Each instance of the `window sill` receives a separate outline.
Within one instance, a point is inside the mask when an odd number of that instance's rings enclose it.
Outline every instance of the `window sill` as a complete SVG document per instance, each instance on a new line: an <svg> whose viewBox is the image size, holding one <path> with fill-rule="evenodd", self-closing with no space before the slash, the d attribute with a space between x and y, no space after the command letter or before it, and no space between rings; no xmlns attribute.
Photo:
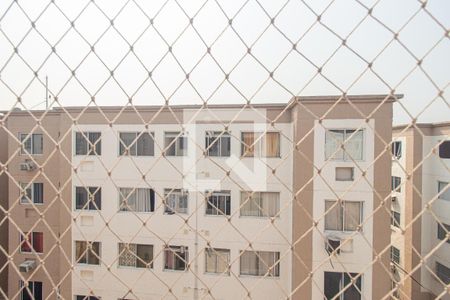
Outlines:
<svg viewBox="0 0 450 300"><path fill-rule="evenodd" d="M20 205L32 206L34 204L36 206L42 206L45 204L43 203L32 203L28 202L24 203L25 202L20 202Z"/></svg>
<svg viewBox="0 0 450 300"><path fill-rule="evenodd" d="M181 270L165 269L164 267L163 272L174 273L185 273L189 270L187 269Z"/></svg>
<svg viewBox="0 0 450 300"><path fill-rule="evenodd" d="M239 215L239 218L246 219L264 220L269 220L273 218L276 220L280 220L281 218L278 214L278 216L269 217L271 216L251 216L243 215Z"/></svg>
<svg viewBox="0 0 450 300"><path fill-rule="evenodd" d="M279 280L280 278L280 276L268 276L260 275L262 276L256 275L245 275L239 274L238 277L241 278L258 279L256 280L267 279L272 279Z"/></svg>
<svg viewBox="0 0 450 300"><path fill-rule="evenodd" d="M218 273L220 272L204 272L204 274L210 276L225 277L230 277L230 273L228 272Z"/></svg>

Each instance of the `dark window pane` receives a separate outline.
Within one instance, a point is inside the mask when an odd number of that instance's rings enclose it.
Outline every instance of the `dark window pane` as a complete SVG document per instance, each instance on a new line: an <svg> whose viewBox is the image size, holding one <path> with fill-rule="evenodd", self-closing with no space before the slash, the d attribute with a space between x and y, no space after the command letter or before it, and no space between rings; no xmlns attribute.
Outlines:
<svg viewBox="0 0 450 300"><path fill-rule="evenodd" d="M77 132L76 135L76 143L75 141L76 146L75 147L76 155L86 155L87 153L87 141L81 132Z"/></svg>
<svg viewBox="0 0 450 300"><path fill-rule="evenodd" d="M440 144L439 149L439 156L440 158L449 159L450 157L450 141L444 141L444 142Z"/></svg>
<svg viewBox="0 0 450 300"><path fill-rule="evenodd" d="M325 272L324 275L324 291L325 299L330 300L328 299L333 299L340 291L342 273L334 272Z"/></svg>
<svg viewBox="0 0 450 300"><path fill-rule="evenodd" d="M359 276L356 280L354 284L351 284L351 279L356 277L359 274L351 273L350 272L350 277L348 273L344 273L344 282L343 289L346 288L343 294L344 294L344 300L360 300L361 298L361 292L360 294L361 288L361 276Z"/></svg>
<svg viewBox="0 0 450 300"><path fill-rule="evenodd" d="M43 202L43 183L34 183L33 186L33 202L36 203L42 204Z"/></svg>

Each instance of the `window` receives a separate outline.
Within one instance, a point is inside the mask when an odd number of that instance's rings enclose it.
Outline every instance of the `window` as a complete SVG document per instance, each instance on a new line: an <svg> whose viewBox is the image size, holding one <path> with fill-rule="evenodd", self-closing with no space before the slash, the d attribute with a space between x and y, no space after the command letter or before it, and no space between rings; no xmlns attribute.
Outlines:
<svg viewBox="0 0 450 300"><path fill-rule="evenodd" d="M207 196L206 213L206 215L230 215L231 201L231 196L230 191L217 191L210 193L211 192L206 192Z"/></svg>
<svg viewBox="0 0 450 300"><path fill-rule="evenodd" d="M20 203L23 204L32 204L30 203L39 204L43 204L43 190L44 186L43 183L20 183L21 190L21 194Z"/></svg>
<svg viewBox="0 0 450 300"><path fill-rule="evenodd" d="M391 150L392 152L393 158L398 159L400 159L402 155L402 142L400 141L394 141L391 146Z"/></svg>
<svg viewBox="0 0 450 300"><path fill-rule="evenodd" d="M326 272L325 272L324 273L324 289L325 299L348 300L361 300L361 276L358 277L359 274L355 273ZM354 279L357 278L352 285L352 279Z"/></svg>
<svg viewBox="0 0 450 300"><path fill-rule="evenodd" d="M436 262L436 274L446 285L450 284L450 268L449 268L442 264L438 262Z"/></svg>
<svg viewBox="0 0 450 300"><path fill-rule="evenodd" d="M441 226L438 222L438 227L437 236L439 240L443 240L446 239L447 232L450 232L450 225L446 224L441 224L444 226ZM450 243L450 237L448 240L447 238L447 243Z"/></svg>
<svg viewBox="0 0 450 300"><path fill-rule="evenodd" d="M325 202L325 230L344 231L356 231L358 226L362 223L363 208L363 203L354 201L342 201L342 204L337 203L337 201L327 200Z"/></svg>
<svg viewBox="0 0 450 300"><path fill-rule="evenodd" d="M391 187L392 191L399 192L401 192L401 178L397 176L392 176L391 179Z"/></svg>
<svg viewBox="0 0 450 300"><path fill-rule="evenodd" d="M439 146L439 156L440 158L449 159L450 157L450 141L443 141Z"/></svg>
<svg viewBox="0 0 450 300"><path fill-rule="evenodd" d="M208 156L223 157L229 157L231 148L231 140L229 132L222 132L210 131L206 132L205 143L205 148L207 151Z"/></svg>
<svg viewBox="0 0 450 300"><path fill-rule="evenodd" d="M188 142L187 136L182 135L180 132L166 132L165 135L164 142L165 152L167 156L187 156Z"/></svg>
<svg viewBox="0 0 450 300"><path fill-rule="evenodd" d="M279 193L275 192L241 192L240 216L273 217L277 216L279 212L280 201L279 197Z"/></svg>
<svg viewBox="0 0 450 300"><path fill-rule="evenodd" d="M439 181L438 184L438 193L441 193L438 198L443 200L450 201L450 186L448 182L443 182Z"/></svg>
<svg viewBox="0 0 450 300"><path fill-rule="evenodd" d="M34 252L39 253L43 253L43 233L41 232L25 232L24 235L20 234L20 249L22 253L30 253Z"/></svg>
<svg viewBox="0 0 450 300"><path fill-rule="evenodd" d="M75 147L75 151L76 155L101 155L101 133L99 132L86 132L82 133L77 131L76 136Z"/></svg>
<svg viewBox="0 0 450 300"><path fill-rule="evenodd" d="M123 266L139 268L153 268L153 245L139 244L128 244L128 250L127 245L123 243L119 243L119 266Z"/></svg>
<svg viewBox="0 0 450 300"><path fill-rule="evenodd" d="M335 172L335 180L338 181L353 181L354 179L354 168L352 167L336 167Z"/></svg>
<svg viewBox="0 0 450 300"><path fill-rule="evenodd" d="M76 263L81 264L99 265L101 256L100 249L100 242L75 241L75 253Z"/></svg>
<svg viewBox="0 0 450 300"><path fill-rule="evenodd" d="M164 192L165 203L164 204L165 208L164 209L164 213L168 214L183 213L185 214L188 213L188 192L184 190L180 189L165 189Z"/></svg>
<svg viewBox="0 0 450 300"><path fill-rule="evenodd" d="M230 254L230 250L226 249L210 248L205 248L205 272L210 273L229 274Z"/></svg>
<svg viewBox="0 0 450 300"><path fill-rule="evenodd" d="M101 188L99 187L76 187L76 197L75 195L76 201L75 208L77 209L90 210L101 210Z"/></svg>
<svg viewBox="0 0 450 300"><path fill-rule="evenodd" d="M393 246L391 246L390 251L391 249L390 253L391 261L397 264L400 264L400 250L397 248Z"/></svg>
<svg viewBox="0 0 450 300"><path fill-rule="evenodd" d="M240 275L262 276L273 277L279 277L280 271L279 258L280 260L280 252L258 251L241 251L240 260Z"/></svg>
<svg viewBox="0 0 450 300"><path fill-rule="evenodd" d="M325 137L325 159L338 160L363 160L363 155L364 131L360 130L342 129L344 130L327 130ZM344 145L345 151L341 147L342 143Z"/></svg>
<svg viewBox="0 0 450 300"><path fill-rule="evenodd" d="M146 133L132 132L123 132L119 134L119 155L144 156L154 156L154 134L145 132Z"/></svg>
<svg viewBox="0 0 450 300"><path fill-rule="evenodd" d="M241 147L241 155L245 157L280 157L280 133L276 132L269 132L263 133L259 132L241 132L241 139L242 142Z"/></svg>
<svg viewBox="0 0 450 300"><path fill-rule="evenodd" d="M24 282L21 280L19 281L20 295L20 300L41 300L43 299L42 294L43 286L42 282L34 281L28 281L28 285L26 286Z"/></svg>
<svg viewBox="0 0 450 300"><path fill-rule="evenodd" d="M33 155L39 155L43 154L43 134L36 134L32 133L34 134L19 134L20 140L21 144L22 142L21 153L22 155L26 154Z"/></svg>
<svg viewBox="0 0 450 300"><path fill-rule="evenodd" d="M171 270L182 271L186 270L187 265L188 261L188 247L182 246L169 246L165 248L164 253L164 262L165 260L164 269L167 270Z"/></svg>
<svg viewBox="0 0 450 300"><path fill-rule="evenodd" d="M143 188L135 188L137 189L129 188L120 188L119 190L120 202L120 206L119 210L122 211L147 212L153 212L155 207L155 193L153 189Z"/></svg>
<svg viewBox="0 0 450 300"><path fill-rule="evenodd" d="M76 295L75 298L75 300L100 300L101 298L93 296L92 296Z"/></svg>
<svg viewBox="0 0 450 300"><path fill-rule="evenodd" d="M391 225L395 227L400 228L400 213L396 211L392 210L391 211Z"/></svg>

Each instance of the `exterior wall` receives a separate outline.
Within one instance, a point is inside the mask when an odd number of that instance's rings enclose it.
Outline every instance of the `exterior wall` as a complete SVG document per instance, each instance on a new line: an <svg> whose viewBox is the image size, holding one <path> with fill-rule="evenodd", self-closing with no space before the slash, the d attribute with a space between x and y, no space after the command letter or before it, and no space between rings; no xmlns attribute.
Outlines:
<svg viewBox="0 0 450 300"><path fill-rule="evenodd" d="M330 104L335 102L317 101L303 101L303 105L298 105L293 109L294 131L294 140L298 146L294 154L294 186L293 229L294 252L293 257L293 299L322 299L324 283L323 271L340 270L350 272L363 272L362 286L364 299L380 299L390 291L389 270L389 255L388 248L390 243L389 212L385 206L389 207L390 179L385 175L390 173L390 155L385 150L383 143L389 143L391 139L392 105L389 101L379 107L379 101L366 100L368 101L353 101L359 111L355 110L347 102L342 102L329 111ZM324 200L329 197L336 198L324 182L330 183L331 189L344 194L343 199L364 201L364 222L362 234L356 233L353 238L353 253L343 253L332 259L333 267L329 264L324 247L323 228ZM357 163L366 169L366 180L358 181L358 168L354 165L356 172L355 176L357 183L345 194L345 189L350 188L343 183L334 181L334 167L342 164L347 166L352 163L334 162L324 165L324 130L322 125L340 128L365 128L366 145L365 154L366 161ZM372 117L366 124L366 119L361 119L361 114ZM373 135L373 130L377 131L377 136ZM317 116L323 118L318 121ZM310 212L314 212L312 218ZM372 255L368 256L368 250Z"/></svg>
<svg viewBox="0 0 450 300"><path fill-rule="evenodd" d="M449 125L418 124L418 128L412 128L396 127L395 132L396 140L403 140L403 158L397 163L393 163L393 174L401 175L404 183L401 193L397 193L398 205L401 210L403 235L401 230L393 229L392 237L394 245L401 249L401 266L407 274L411 274L415 281L409 276L402 276L403 284L401 288L401 294L408 299L433 299L443 291L443 287L431 272L435 272L435 262L439 261L450 267L449 245L437 239L437 220L449 223L450 206L447 202L436 198L438 181L450 181L448 170L450 162L439 158L437 154L432 154L432 148L436 146L440 140L447 139L450 133ZM426 257L426 269L420 260ZM442 299L448 299L450 295L445 295ZM430 211L426 208L430 202ZM440 247L436 247L439 243L443 243ZM421 286L416 282L420 282Z"/></svg>
<svg viewBox="0 0 450 300"><path fill-rule="evenodd" d="M20 145L17 139L10 136L8 140L9 173L11 177L9 181L9 203L10 211L9 234L9 251L13 258L9 270L8 283L9 291L8 296L12 298L18 295L19 280L23 279L43 282L43 294L55 296L63 276L67 276L71 260L64 260L58 240L63 240L68 229L63 227L60 218L67 218L69 215L62 204L63 194L59 193L63 188L65 182L59 170L67 165L56 150L54 141L58 141L60 137L59 127L60 123L60 115L48 115L42 121L42 128L45 128L45 132L40 128L36 128L36 121L27 115L8 117L8 130L16 137L21 133L43 133L43 154L30 156L20 154ZM19 183L36 182L42 182L44 186L44 195L43 204L21 204ZM20 233L29 231L44 232L43 254L24 253L20 253ZM18 266L27 259L36 260L37 267L28 273L20 273ZM31 157L39 167L33 171L21 171L18 165ZM54 262L59 260L59 264Z"/></svg>
<svg viewBox="0 0 450 300"><path fill-rule="evenodd" d="M7 162L8 158L8 151L7 146L8 134L3 126L3 122L0 125L0 299L6 298L8 291L8 267L7 263L8 243L8 220L4 219L6 216L5 211L7 211L9 206L8 199L8 175L4 173L4 166ZM0 115L0 118L4 117Z"/></svg>
<svg viewBox="0 0 450 300"><path fill-rule="evenodd" d="M423 199L422 206L425 209L427 203L431 204L430 210L425 213L422 219L422 256L431 255L430 259L426 260L426 264L431 270L435 271L435 262L439 262L450 268L450 244L442 241L437 238L437 220L446 224L450 224L450 201L443 200L436 197L438 190L438 181L450 182L450 175L448 170L450 169L450 159L441 159L438 155L432 154L428 156L432 152L432 148L436 146L442 140L450 139L448 134L442 135L425 136L423 139L423 154L424 162L423 169L422 195ZM443 285L425 268L421 268L421 276L423 285L431 289L435 295L440 295L444 290ZM450 300L450 295L448 293L440 299Z"/></svg>
<svg viewBox="0 0 450 300"><path fill-rule="evenodd" d="M245 110L229 127L232 136L230 158L215 157L204 158L200 148L204 148L205 131L214 130L222 131L224 127L211 114L205 113L194 115L196 111L184 111L182 120L195 120L194 125L184 124L189 134L189 157L169 157L161 159L161 150L164 146L164 131L180 131L180 124L151 124L148 129L155 133L155 153L153 157L127 158L118 156L118 132L145 130L144 125L119 124L114 126L85 124L74 127L72 131L102 131L102 147L101 164L98 158L79 156L73 156L73 166L80 166L79 171L73 175L73 187L79 185L102 186L102 208L101 215L95 212L73 210L72 218L76 220L73 224L72 240L93 240L102 242L101 250L103 263L112 267L109 273L105 266L76 265L72 281L74 294L86 295L95 281L94 294L103 298L114 299L126 296L129 286L133 286L133 293L138 297L148 299L172 298L192 299L196 283L194 273L198 275L199 296L204 298L207 287L211 287L211 296L217 299L249 297L258 299L267 297L271 299L283 298L289 295L291 278L290 272L291 260L290 254L291 222L291 193L289 188L292 184L291 123L277 123L273 129L266 122L265 118L258 118L254 111ZM238 185L244 189L280 192L280 217L276 218L273 227L268 218L239 217L240 191ZM239 140L241 131L266 131L276 130L281 132L281 158L268 158L261 161L240 157L241 149ZM280 278L264 278L239 275L239 251L247 249L250 241L254 250L279 251L280 257ZM144 213L118 212L119 202L118 187L152 187L156 193L155 213ZM122 267L117 266L118 245L121 241L154 245L154 265L151 271ZM209 240L212 247L231 249L231 276L205 274L204 251ZM231 227L224 216L205 216L204 195L205 190L231 190ZM163 249L165 240L172 245L183 245L189 248L191 270L183 272L163 270ZM189 190L189 212L186 216L164 214L163 197L165 188L183 188ZM219 120L231 120L239 110L213 111ZM276 169L276 177L271 173L265 164ZM92 220L91 225L82 224L86 217ZM147 175L143 181L140 170ZM231 170L230 176L226 176L225 170ZM198 218L193 214L198 206ZM112 170L110 179L106 170ZM108 220L108 229L106 229L104 220ZM195 236L199 232L197 247ZM142 219L147 223L143 227Z"/></svg>

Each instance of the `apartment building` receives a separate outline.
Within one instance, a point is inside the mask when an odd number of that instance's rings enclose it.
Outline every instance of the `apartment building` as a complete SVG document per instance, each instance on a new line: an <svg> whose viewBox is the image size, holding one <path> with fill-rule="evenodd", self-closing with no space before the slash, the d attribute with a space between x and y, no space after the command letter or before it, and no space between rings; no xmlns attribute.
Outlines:
<svg viewBox="0 0 450 300"><path fill-rule="evenodd" d="M402 299L450 299L450 295L444 286L450 284L450 240L448 234L450 227L450 190L449 186L450 178L450 122L433 124L417 124L413 126L400 126L394 127L393 132L394 139L392 151L392 191L393 195L391 227L392 231L392 268L396 280L399 284L398 297Z"/></svg>
<svg viewBox="0 0 450 300"><path fill-rule="evenodd" d="M64 299L226 299L241 298L264 299L313 299L337 297L341 299L378 299L390 292L391 282L389 263L390 225L390 177L391 157L386 147L392 138L392 97L381 95L360 95L342 99L330 96L293 98L288 104L224 105L126 108L122 107L56 108L49 111L12 111L3 119L8 132L8 156L9 253L12 258L8 270L8 297L12 299L40 299L60 297Z"/></svg>

